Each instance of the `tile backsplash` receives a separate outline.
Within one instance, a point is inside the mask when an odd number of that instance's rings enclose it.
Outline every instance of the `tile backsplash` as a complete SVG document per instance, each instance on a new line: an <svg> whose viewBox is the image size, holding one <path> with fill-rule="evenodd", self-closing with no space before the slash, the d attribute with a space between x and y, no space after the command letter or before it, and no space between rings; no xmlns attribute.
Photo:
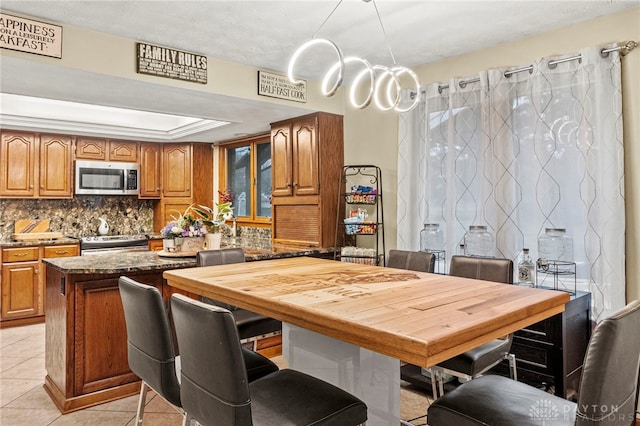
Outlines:
<svg viewBox="0 0 640 426"><path fill-rule="evenodd" d="M153 210L156 200L141 200L134 196L76 196L72 199L0 199L0 240L11 240L15 221L21 219L50 219L50 231L62 233L66 236L75 237L98 235L99 218L104 218L110 226L109 235L121 235L144 234L153 232Z"/></svg>

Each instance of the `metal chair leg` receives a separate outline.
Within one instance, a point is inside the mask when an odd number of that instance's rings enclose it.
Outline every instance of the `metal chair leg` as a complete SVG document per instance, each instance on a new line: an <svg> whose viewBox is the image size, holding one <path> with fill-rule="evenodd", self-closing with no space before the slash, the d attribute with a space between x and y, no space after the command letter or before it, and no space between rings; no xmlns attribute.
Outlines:
<svg viewBox="0 0 640 426"><path fill-rule="evenodd" d="M507 356L509 362L511 377L512 379L517 381L516 359L514 354L509 353Z"/></svg>
<svg viewBox="0 0 640 426"><path fill-rule="evenodd" d="M438 367L436 374L438 380L439 394L441 396L445 395L444 394L444 388L443 384L444 376L444 372L440 369Z"/></svg>
<svg viewBox="0 0 640 426"><path fill-rule="evenodd" d="M137 426L141 426L143 422L144 410L146 402L146 396L148 387L144 381L142 381L137 410L136 419Z"/></svg>
<svg viewBox="0 0 640 426"><path fill-rule="evenodd" d="M432 393L434 400L438 398L438 394L436 380L436 376L437 376L435 367L431 367L433 368L430 368L430 376L432 388Z"/></svg>

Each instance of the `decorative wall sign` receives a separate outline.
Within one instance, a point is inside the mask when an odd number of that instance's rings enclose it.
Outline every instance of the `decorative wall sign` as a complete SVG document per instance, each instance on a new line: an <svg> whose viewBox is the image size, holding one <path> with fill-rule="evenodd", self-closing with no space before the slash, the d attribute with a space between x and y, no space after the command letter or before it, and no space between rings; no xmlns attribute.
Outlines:
<svg viewBox="0 0 640 426"><path fill-rule="evenodd" d="M258 95L266 96L294 101L299 102L306 103L307 99L307 94L306 81L301 79L302 83L297 85L290 82L286 76L278 74L262 71L258 71Z"/></svg>
<svg viewBox="0 0 640 426"><path fill-rule="evenodd" d="M207 84L207 57L205 56L145 43L136 43L137 59L137 73L195 82L203 84Z"/></svg>
<svg viewBox="0 0 640 426"><path fill-rule="evenodd" d="M51 24L0 13L0 47L12 50L58 58L62 58L62 26L55 25Z"/></svg>

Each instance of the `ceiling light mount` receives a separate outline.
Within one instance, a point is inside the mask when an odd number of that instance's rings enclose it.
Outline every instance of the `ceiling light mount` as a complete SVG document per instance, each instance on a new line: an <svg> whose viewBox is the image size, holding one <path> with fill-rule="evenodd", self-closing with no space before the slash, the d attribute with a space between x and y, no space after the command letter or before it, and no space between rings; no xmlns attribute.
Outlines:
<svg viewBox="0 0 640 426"><path fill-rule="evenodd" d="M418 96L407 106L400 106L403 86L399 77L406 73L415 85L412 89L420 91L420 84L418 78L414 71L407 67L397 65L376 4L375 0L362 0L366 3L373 2L380 25L393 63L392 67L381 65L372 65L363 58L352 56L344 57L339 47L332 41L322 38L315 38L316 35L344 0L340 0L320 26L311 39L296 49L288 64L287 75L292 84L298 84L302 82L296 79L294 73L295 65L302 53L313 46L320 45L327 45L335 51L338 59L325 73L321 85L321 91L324 96L329 97L334 95L343 83L346 65L357 61L365 68L354 77L349 94L349 99L352 106L361 109L366 108L373 100L375 105L382 111L394 110L398 112L407 112L414 108L420 100ZM369 88L364 90L366 94L363 102L357 102L356 97L360 85L367 75L369 79ZM386 103L381 99L385 94ZM334 84L329 88L331 80Z"/></svg>

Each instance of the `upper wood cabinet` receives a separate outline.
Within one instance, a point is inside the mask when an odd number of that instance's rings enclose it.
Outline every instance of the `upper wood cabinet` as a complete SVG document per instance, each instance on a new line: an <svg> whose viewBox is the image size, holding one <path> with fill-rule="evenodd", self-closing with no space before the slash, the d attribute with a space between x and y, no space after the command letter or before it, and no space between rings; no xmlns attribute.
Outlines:
<svg viewBox="0 0 640 426"><path fill-rule="evenodd" d="M161 185L162 169L161 165L162 157L162 145L155 143L140 143L140 189L139 198L160 198L161 194Z"/></svg>
<svg viewBox="0 0 640 426"><path fill-rule="evenodd" d="M111 140L100 138L78 137L76 144L76 159L133 162L138 162L138 143L130 141Z"/></svg>
<svg viewBox="0 0 640 426"><path fill-rule="evenodd" d="M272 234L274 242L324 247L331 247L334 243L338 193L340 186L340 176L344 160L343 133L343 116L325 113L315 113L309 115L271 124L272 174L272 204L273 226Z"/></svg>
<svg viewBox="0 0 640 426"><path fill-rule="evenodd" d="M163 175L162 196L166 197L192 197L192 148L191 144L164 144L162 163L164 172Z"/></svg>
<svg viewBox="0 0 640 426"><path fill-rule="evenodd" d="M71 198L73 186L72 181L72 140L70 136L38 134L29 132L21 132L9 130L2 130L0 145L0 195L5 197L24 198L34 197L51 198Z"/></svg>
<svg viewBox="0 0 640 426"><path fill-rule="evenodd" d="M318 136L317 131L318 119L317 115L301 117L292 122L280 123L272 127L272 163L278 167L272 167L272 197L299 195L317 195L319 191L319 185Z"/></svg>
<svg viewBox="0 0 640 426"><path fill-rule="evenodd" d="M72 138L69 136L53 135L43 135L40 136L40 156L39 167L40 165L39 178L40 182L39 189L39 196L50 198L71 198L73 190L72 171L72 160L73 156L72 143Z"/></svg>

